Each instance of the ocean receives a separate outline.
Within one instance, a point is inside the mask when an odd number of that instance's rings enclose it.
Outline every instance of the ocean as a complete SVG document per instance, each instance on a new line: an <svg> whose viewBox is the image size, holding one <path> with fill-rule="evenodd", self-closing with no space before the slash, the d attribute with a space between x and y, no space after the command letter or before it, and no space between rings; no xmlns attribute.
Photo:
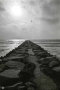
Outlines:
<svg viewBox="0 0 60 90"><path fill-rule="evenodd" d="M60 40L30 40L44 48L46 50L50 53L58 57L59 59L60 57ZM0 40L0 57L5 55L10 51L19 46L19 45L25 41L24 39L12 39L10 40Z"/></svg>
<svg viewBox="0 0 60 90"><path fill-rule="evenodd" d="M11 39L9 40L0 40L0 57L3 56L4 56L9 52L16 48L17 47L25 41L24 39L19 39L21 40L17 39Z"/></svg>
<svg viewBox="0 0 60 90"><path fill-rule="evenodd" d="M53 55L57 56L60 60L60 40L33 40L33 42L44 48L46 50Z"/></svg>

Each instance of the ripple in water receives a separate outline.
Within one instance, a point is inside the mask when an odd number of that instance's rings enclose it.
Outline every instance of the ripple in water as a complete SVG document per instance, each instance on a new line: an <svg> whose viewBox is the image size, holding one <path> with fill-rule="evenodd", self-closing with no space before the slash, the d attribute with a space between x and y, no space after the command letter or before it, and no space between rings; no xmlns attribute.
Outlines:
<svg viewBox="0 0 60 90"><path fill-rule="evenodd" d="M0 40L0 56L4 56L5 55L10 51L17 47L23 42L26 40L23 39L14 39L10 40Z"/></svg>

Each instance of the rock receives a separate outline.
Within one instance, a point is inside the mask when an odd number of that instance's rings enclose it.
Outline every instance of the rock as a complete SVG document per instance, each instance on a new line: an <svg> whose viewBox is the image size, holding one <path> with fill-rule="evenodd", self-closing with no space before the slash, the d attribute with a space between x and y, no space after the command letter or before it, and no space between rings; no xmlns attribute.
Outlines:
<svg viewBox="0 0 60 90"><path fill-rule="evenodd" d="M28 87L28 89L26 90L35 90L35 88L33 87Z"/></svg>
<svg viewBox="0 0 60 90"><path fill-rule="evenodd" d="M0 63L2 60L3 59L0 59Z"/></svg>
<svg viewBox="0 0 60 90"><path fill-rule="evenodd" d="M45 65L49 64L52 60L54 58L50 57L45 57L47 58L42 58L41 60L41 64L45 64Z"/></svg>
<svg viewBox="0 0 60 90"><path fill-rule="evenodd" d="M32 78L34 77L34 73L33 73L35 68L35 64L31 63L27 63L29 64L25 65L24 69L19 73L19 77L22 82L27 82Z"/></svg>
<svg viewBox="0 0 60 90"><path fill-rule="evenodd" d="M0 72L2 72L6 69L8 69L8 68L5 64L1 64L0 67Z"/></svg>
<svg viewBox="0 0 60 90"><path fill-rule="evenodd" d="M55 68L51 69L57 72L60 72L60 66L56 66L58 67L53 67Z"/></svg>
<svg viewBox="0 0 60 90"><path fill-rule="evenodd" d="M49 63L49 67L52 68L59 65L59 62L55 60L56 61L52 61Z"/></svg>
<svg viewBox="0 0 60 90"><path fill-rule="evenodd" d="M48 67L52 67L51 68L55 66L60 64L59 60L54 57L45 57L47 58L42 58L38 61L40 61L40 64L44 65L48 65Z"/></svg>
<svg viewBox="0 0 60 90"><path fill-rule="evenodd" d="M18 60L14 61L11 60L7 62L4 64L10 68L12 68L21 69L19 70L23 69L24 65L25 67L24 63L23 63L16 61Z"/></svg>

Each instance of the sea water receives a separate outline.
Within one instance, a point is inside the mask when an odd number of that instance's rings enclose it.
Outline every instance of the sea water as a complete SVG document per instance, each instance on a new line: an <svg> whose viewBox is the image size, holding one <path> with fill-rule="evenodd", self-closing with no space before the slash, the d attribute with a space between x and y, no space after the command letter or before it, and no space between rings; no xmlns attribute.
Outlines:
<svg viewBox="0 0 60 90"><path fill-rule="evenodd" d="M11 39L9 40L0 40L0 57L5 55L10 51L11 51L17 47L26 40L22 39Z"/></svg>
<svg viewBox="0 0 60 90"><path fill-rule="evenodd" d="M33 41L35 43L39 45L50 53L54 55L55 55L60 58L60 40L30 40ZM0 56L4 56L5 55L10 51L22 44L25 40L23 39L12 39L10 40L0 40Z"/></svg>
<svg viewBox="0 0 60 90"><path fill-rule="evenodd" d="M58 56L56 57L60 58L60 40L33 40L33 42L44 48L46 50L53 55Z"/></svg>

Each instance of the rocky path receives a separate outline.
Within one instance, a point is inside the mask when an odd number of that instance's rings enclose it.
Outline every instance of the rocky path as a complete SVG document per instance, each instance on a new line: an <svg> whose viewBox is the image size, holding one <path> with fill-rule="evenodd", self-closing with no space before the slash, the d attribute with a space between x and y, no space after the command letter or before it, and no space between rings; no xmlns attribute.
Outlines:
<svg viewBox="0 0 60 90"><path fill-rule="evenodd" d="M40 64L36 61L38 61L38 58L36 56L38 53L40 57L42 57L46 54L43 53L43 56L41 56L41 53L44 52L44 49L43 49L39 46L30 41L26 41L23 43L18 47L10 52L5 56L4 56L2 61L5 61L3 62L2 62L1 66L0 66L2 70L1 74L2 73L6 72L7 69L5 69L7 65L9 67L8 70L10 74L10 70L11 71L11 78L13 74L15 75L17 75L15 74L20 75L19 78L23 80L21 80L22 82L26 80L27 82L32 79L30 78L32 77L33 78L32 81L36 83L36 85L37 89L36 90L54 90L58 90L56 85L50 77L45 75L40 69ZM13 71L20 70L21 69L21 71L22 72L14 73L16 74L13 73L12 72L10 69L10 68L13 69L15 70ZM5 74L4 75L4 79L0 77L0 85L2 83L1 80L2 79L4 83L7 81L5 78ZM22 69L23 68L22 70L21 67L21 64L23 64L25 65L22 65L23 66ZM36 53L35 51L37 51L35 50L40 51ZM2 63L3 65L5 67L2 67ZM8 79L8 81L9 83L10 79ZM16 79L13 80L15 84L15 82L14 80ZM10 86L11 81L9 84ZM11 89L8 89L8 90L12 90ZM25 90L27 89L21 89L24 90ZM29 89L27 90L31 90L32 89ZM20 65L19 66L19 67L16 66ZM35 68L31 68L34 67L35 66ZM12 82L12 77L11 80ZM14 90L16 89L12 89L13 90ZM16 63L17 61L18 63ZM18 64L19 62L20 64ZM7 78L9 76L6 77ZM27 80L28 78L29 80ZM18 89L20 90L22 90L20 89ZM33 88L32 90L33 90L34 90ZM7 75L7 72L6 74Z"/></svg>
<svg viewBox="0 0 60 90"><path fill-rule="evenodd" d="M34 63L36 67L34 71L35 79L34 77L34 82L35 82L37 86L37 90L57 90L56 84L54 83L52 79L47 76L40 71L40 66L38 62L37 63L37 58L34 54L33 50L32 49L28 49L29 58L28 56L29 63L30 62Z"/></svg>

